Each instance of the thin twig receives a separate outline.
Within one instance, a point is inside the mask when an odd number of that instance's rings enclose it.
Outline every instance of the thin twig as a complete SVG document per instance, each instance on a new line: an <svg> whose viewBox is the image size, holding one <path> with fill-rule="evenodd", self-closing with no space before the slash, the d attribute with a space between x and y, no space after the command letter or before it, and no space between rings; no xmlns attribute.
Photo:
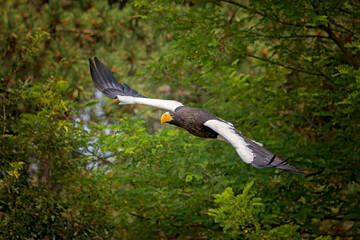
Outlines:
<svg viewBox="0 0 360 240"><path fill-rule="evenodd" d="M343 29L345 32L341 31L343 33L349 34L351 36L355 35L354 34L354 32L353 32L340 24L336 23L335 21L331 21L331 25L332 24L338 27L339 28ZM332 30L337 31L341 32L339 30L334 29Z"/></svg>
<svg viewBox="0 0 360 240"><path fill-rule="evenodd" d="M257 15L262 16L269 19L270 20L277 22L282 24L291 26L304 27L304 25L302 24L288 22L273 18L272 18L268 15L264 13L260 12L245 5L234 1L232 0L219 0L220 2L224 2L232 4L237 6L241 8L246 10L255 12ZM311 26L306 26L309 28L314 28Z"/></svg>
<svg viewBox="0 0 360 240"><path fill-rule="evenodd" d="M294 71L301 72L311 75L320 76L327 78L324 74L320 73L316 73L308 71L309 70L301 69L299 68L286 65L279 62L274 61L266 58L262 58L248 53L245 53L245 56L251 57L262 61L266 62L289 69Z"/></svg>
<svg viewBox="0 0 360 240"><path fill-rule="evenodd" d="M232 36L235 34L231 33L227 33L229 34L226 34L220 38L219 37L218 42L220 42L220 43L227 38Z"/></svg>
<svg viewBox="0 0 360 240"><path fill-rule="evenodd" d="M104 163L111 164L109 165L114 165L112 162L106 159L100 155L88 149L87 148L87 152L89 152L92 156L97 158L103 162ZM112 154L114 155L108 156L108 158L112 157L116 155L116 153Z"/></svg>
<svg viewBox="0 0 360 240"><path fill-rule="evenodd" d="M95 31L93 30L86 29L70 28L71 29L59 28L61 29L57 29L57 31L64 32L72 32L84 34L91 34L91 35L95 34Z"/></svg>
<svg viewBox="0 0 360 240"><path fill-rule="evenodd" d="M236 10L232 15L229 20L229 24L232 24L233 22L233 20L235 16L240 8L236 9Z"/></svg>
<svg viewBox="0 0 360 240"><path fill-rule="evenodd" d="M317 76L321 76L328 80L329 80L329 77L328 77L324 74L320 72L318 73L311 72L307 70L298 68L296 67L286 65L279 62L274 61L269 59L263 58L248 53L243 54L248 57L250 57L266 62L279 66L289 69L294 70L292 71L302 72L308 74ZM220 42L233 34L228 34L226 35L225 35L218 40L220 44L226 47L226 44Z"/></svg>
<svg viewBox="0 0 360 240"><path fill-rule="evenodd" d="M6 107L4 102L3 104L3 118L4 122L3 131L3 138L5 136L6 130L6 118L7 120L6 111Z"/></svg>
<svg viewBox="0 0 360 240"><path fill-rule="evenodd" d="M225 188L227 187L213 176L208 173L207 173L204 169L201 173L211 179L213 179L217 182L224 188Z"/></svg>
<svg viewBox="0 0 360 240"><path fill-rule="evenodd" d="M6 129L7 121L6 123L7 118L6 111L6 106L5 102L7 93L10 85L10 78L9 78L5 88L3 98L2 96L3 116L4 123L3 130L3 135L1 136L5 137Z"/></svg>
<svg viewBox="0 0 360 240"><path fill-rule="evenodd" d="M329 38L333 40L339 48L344 54L348 59L351 64L357 68L360 68L360 62L358 58L350 52L350 50L344 46L343 42L333 31L329 26L321 25L319 27L326 32L329 36Z"/></svg>
<svg viewBox="0 0 360 240"><path fill-rule="evenodd" d="M280 23L284 25L299 27L303 27L315 29L319 29L324 30L319 26L314 26L306 25L306 23L302 22L298 23L294 23L285 21L278 19L273 18L266 14L258 11L247 6L243 4L236 2L232 0L219 0L220 2L224 2L232 4L237 6L243 9L254 12L258 15L266 18L272 21ZM333 31L339 32L352 35L352 36L355 34L341 25L334 22L331 23L334 24L334 25L344 30L344 31L333 29Z"/></svg>
<svg viewBox="0 0 360 240"><path fill-rule="evenodd" d="M349 49L345 48L342 43L343 43L340 39L334 32L344 32L339 30L329 28L331 27L329 26L322 25L316 26L308 26L308 25L305 27L310 28L314 28L322 30L328 33L330 39L331 39L337 44L340 49L347 57L352 65L353 65L357 68L360 68L360 62L356 56L352 55ZM245 5L234 1L232 0L219 0L220 2L224 2L232 4L237 6L248 11L251 11L270 20L286 25L294 26L298 27L302 27L306 26L304 24L294 23L284 21L277 19L275 19L269 16L265 13L260 12ZM344 30L344 31L347 31L344 33L349 34L352 36L355 34L348 29L341 25L336 23L337 22L332 21L331 23L335 26ZM321 76L325 76L322 73Z"/></svg>
<svg viewBox="0 0 360 240"><path fill-rule="evenodd" d="M338 8L336 9L338 9L342 12L343 12L352 16L355 15L353 13L349 12L349 11L344 9L340 7Z"/></svg>
<svg viewBox="0 0 360 240"><path fill-rule="evenodd" d="M248 31L248 33L261 37L270 38L280 38L278 39L285 38L321 38L330 39L330 37L329 36L317 35L303 35L287 36L279 36L267 35L255 32Z"/></svg>

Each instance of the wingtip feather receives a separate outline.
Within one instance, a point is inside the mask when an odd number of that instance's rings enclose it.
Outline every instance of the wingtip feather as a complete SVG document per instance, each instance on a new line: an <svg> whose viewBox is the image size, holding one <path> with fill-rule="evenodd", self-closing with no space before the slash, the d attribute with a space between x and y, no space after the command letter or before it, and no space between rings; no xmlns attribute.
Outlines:
<svg viewBox="0 0 360 240"><path fill-rule="evenodd" d="M125 84L124 85L124 86L117 82L117 81L111 71L105 67L105 65L95 56L93 61L91 58L89 58L90 72L94 83L99 90L104 94L111 98L116 98L118 94L119 95L124 96L143 97L145 97L139 94L138 93L138 92L127 85L126 89L124 88Z"/></svg>

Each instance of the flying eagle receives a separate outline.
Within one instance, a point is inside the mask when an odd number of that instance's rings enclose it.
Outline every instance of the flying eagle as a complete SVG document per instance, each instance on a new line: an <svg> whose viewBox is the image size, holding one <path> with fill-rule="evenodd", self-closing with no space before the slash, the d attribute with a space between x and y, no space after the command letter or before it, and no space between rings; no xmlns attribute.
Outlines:
<svg viewBox="0 0 360 240"><path fill-rule="evenodd" d="M250 164L257 168L272 167L290 171L297 174L306 175L295 168L294 168L266 149L259 143L246 137L230 123L204 110L197 108L188 107L177 101L148 98L140 94L126 84L119 84L109 69L95 57L94 62L89 58L91 76L95 85L101 92L109 97L120 101L120 105L133 104L143 104L167 110L161 117L161 123L168 123L183 128L192 134L199 137L206 138L216 138L225 140L233 146L242 160L246 163Z"/></svg>

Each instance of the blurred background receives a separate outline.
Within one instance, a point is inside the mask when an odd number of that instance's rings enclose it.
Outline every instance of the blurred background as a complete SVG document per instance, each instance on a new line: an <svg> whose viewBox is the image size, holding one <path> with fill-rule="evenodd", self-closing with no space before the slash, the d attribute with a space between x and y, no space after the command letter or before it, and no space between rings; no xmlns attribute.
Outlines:
<svg viewBox="0 0 360 240"><path fill-rule="evenodd" d="M358 1L216 0L115 0L101 1L79 0L4 0L0 7L0 104L0 239L318 239L359 239L360 105L360 5ZM232 123L248 137L262 143L265 147L309 175L305 177L274 169L257 169L242 162L230 144L210 139L196 138L185 131L169 125L160 125L162 110L140 105L121 106L96 90L89 72L88 59L96 56L105 63L120 83L126 83L147 97L178 100L189 106L202 108Z"/></svg>

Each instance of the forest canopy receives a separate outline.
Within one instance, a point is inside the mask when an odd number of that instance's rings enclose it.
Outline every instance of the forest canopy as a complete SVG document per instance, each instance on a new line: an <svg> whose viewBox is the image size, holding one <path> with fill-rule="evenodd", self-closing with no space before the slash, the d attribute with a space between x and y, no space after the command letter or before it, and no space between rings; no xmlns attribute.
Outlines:
<svg viewBox="0 0 360 240"><path fill-rule="evenodd" d="M319 240L342 239L358 239L360 235L359 181L360 163L360 5L357 1L217 0L153 0L115 0L101 1L79 0L4 0L0 7L0 51L2 62L0 73L0 239L315 239ZM162 110L140 105L120 105L99 93L91 80L88 59L96 56L104 62L120 83L126 83L147 97L177 100L189 106L201 108L231 122L248 137L262 143L265 147L308 175L304 177L272 168L258 169L242 162L231 145L217 140L196 138L185 131L169 125L160 125Z"/></svg>

